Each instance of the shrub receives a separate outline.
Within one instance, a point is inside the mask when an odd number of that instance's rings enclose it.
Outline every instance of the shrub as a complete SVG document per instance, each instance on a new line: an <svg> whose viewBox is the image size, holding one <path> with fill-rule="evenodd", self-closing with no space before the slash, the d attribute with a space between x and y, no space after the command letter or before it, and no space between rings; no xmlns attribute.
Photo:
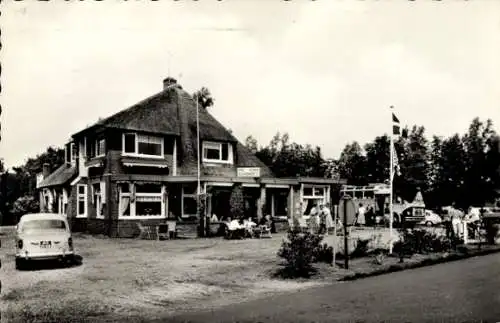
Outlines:
<svg viewBox="0 0 500 323"><path fill-rule="evenodd" d="M323 262L329 264L333 264L333 247L329 246L325 243L323 244L318 246L318 247L315 252L315 255L314 262Z"/></svg>
<svg viewBox="0 0 500 323"><path fill-rule="evenodd" d="M28 213L34 213L39 211L39 204L38 200L31 196L26 195L26 196L19 197L14 203L13 205L12 212L16 217L20 217L25 214Z"/></svg>
<svg viewBox="0 0 500 323"><path fill-rule="evenodd" d="M298 230L289 230L287 237L283 242L281 247L278 252L278 256L285 259L284 267L279 274L283 277L289 278L298 277L310 277L314 270L312 265L318 258L318 251L321 248L320 243L323 238L319 235L307 232L303 233Z"/></svg>
<svg viewBox="0 0 500 323"><path fill-rule="evenodd" d="M415 229L413 230L406 230L401 233L402 239L394 244L394 252L404 256L410 256L414 254L422 254L432 252L440 252L449 251L453 245L449 238L435 234L424 229Z"/></svg>
<svg viewBox="0 0 500 323"><path fill-rule="evenodd" d="M365 239L357 238L357 241L355 249L353 251L350 256L354 258L363 257L367 256L369 254L369 250L368 246L371 240L372 239Z"/></svg>

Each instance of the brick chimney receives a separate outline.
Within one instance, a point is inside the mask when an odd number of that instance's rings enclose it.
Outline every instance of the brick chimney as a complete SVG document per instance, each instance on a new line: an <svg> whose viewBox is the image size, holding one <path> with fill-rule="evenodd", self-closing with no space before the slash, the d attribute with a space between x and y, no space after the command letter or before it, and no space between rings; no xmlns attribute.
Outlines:
<svg viewBox="0 0 500 323"><path fill-rule="evenodd" d="M43 178L46 178L50 173L50 164L48 163L44 163L42 167L42 174Z"/></svg>
<svg viewBox="0 0 500 323"><path fill-rule="evenodd" d="M176 86L177 86L177 80L171 77L168 77L163 80L163 89L165 90L171 87Z"/></svg>

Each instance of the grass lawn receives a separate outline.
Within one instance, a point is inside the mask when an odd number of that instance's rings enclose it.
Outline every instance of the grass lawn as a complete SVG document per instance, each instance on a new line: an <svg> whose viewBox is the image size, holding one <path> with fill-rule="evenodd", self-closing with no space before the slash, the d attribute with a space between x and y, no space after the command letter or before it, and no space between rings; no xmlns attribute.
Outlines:
<svg viewBox="0 0 500 323"><path fill-rule="evenodd" d="M45 268L18 272L14 266L14 243L11 232L3 232L0 253L2 264L1 274L2 282L1 310L4 316L17 316L19 322L42 322L51 320L74 322L78 318L88 317L88 321L103 321L111 317L119 321L118 317L128 318L139 317L150 319L170 313L217 306L246 300L269 294L296 290L324 283L333 277L308 281L288 281L270 278L279 261L276 255L284 234L276 234L270 239L252 239L228 241L219 238L164 241L101 238L82 234L74 234L76 252L83 257L82 264L69 268ZM324 269L334 271L332 267Z"/></svg>
<svg viewBox="0 0 500 323"><path fill-rule="evenodd" d="M82 264L68 268L52 267L17 272L14 267L14 243L11 229L2 228L0 256L2 260L1 278L2 290L0 309L4 318L10 317L9 322L136 322L145 321L184 311L211 308L279 293L288 292L329 283L353 273L353 269L346 270L323 264L317 264L318 274L313 280L286 280L271 278L281 261L276 255L286 233L276 234L270 239L225 240L221 238L156 241L125 239L113 239L82 234L74 234L76 252L83 258ZM356 230L352 233L351 252L357 238L374 238L371 247L387 247L389 239L388 229ZM373 267L372 260L353 260L352 265L363 271ZM335 238L329 234L324 241L330 245L334 244ZM340 236L337 240L338 250L343 248L343 240ZM385 260L386 264L397 262L394 258Z"/></svg>

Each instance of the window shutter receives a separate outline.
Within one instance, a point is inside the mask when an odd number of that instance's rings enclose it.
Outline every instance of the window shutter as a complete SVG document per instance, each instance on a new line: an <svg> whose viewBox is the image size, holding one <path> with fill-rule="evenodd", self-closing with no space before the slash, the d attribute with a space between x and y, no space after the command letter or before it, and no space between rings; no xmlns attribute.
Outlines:
<svg viewBox="0 0 500 323"><path fill-rule="evenodd" d="M222 160L228 160L228 154L229 156L228 149L228 143L223 143L222 146L222 155L221 153Z"/></svg>

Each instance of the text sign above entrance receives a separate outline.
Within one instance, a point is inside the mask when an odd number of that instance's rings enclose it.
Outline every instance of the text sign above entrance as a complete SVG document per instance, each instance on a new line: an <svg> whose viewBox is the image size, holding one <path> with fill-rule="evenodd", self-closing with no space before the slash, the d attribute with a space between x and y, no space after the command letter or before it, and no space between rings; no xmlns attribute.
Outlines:
<svg viewBox="0 0 500 323"><path fill-rule="evenodd" d="M237 177L260 177L260 168L258 167L239 167L241 168L237 168Z"/></svg>

